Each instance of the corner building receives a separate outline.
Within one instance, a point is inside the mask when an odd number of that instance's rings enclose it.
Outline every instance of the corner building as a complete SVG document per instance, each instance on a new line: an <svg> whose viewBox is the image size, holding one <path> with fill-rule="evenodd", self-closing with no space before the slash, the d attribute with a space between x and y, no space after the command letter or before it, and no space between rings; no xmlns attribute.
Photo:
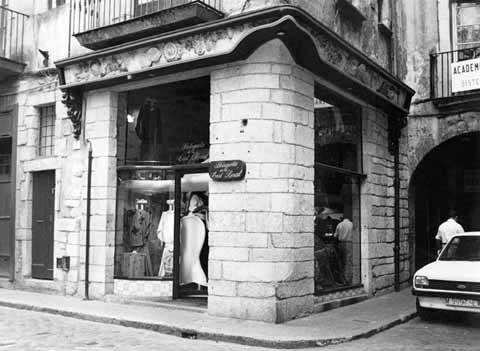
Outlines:
<svg viewBox="0 0 480 351"><path fill-rule="evenodd" d="M370 5L346 1L326 1L319 5L301 1L289 6L279 2L195 1L168 8L162 1L136 2L117 9L122 20L112 19L112 10L99 5L85 12L77 1L69 3L72 34L85 49L77 47L79 54L55 61L59 83L55 93L62 92L68 130L64 131L65 148L54 147L56 166L46 173L33 154L29 162L38 168L23 167L17 171L17 184L31 176L32 201L17 200L17 208L38 213L35 206L44 183L55 182L52 255L36 255L35 236L42 231L35 216L25 218L24 237L32 237L33 244L16 233L16 284L82 296L85 290L92 298L164 300L193 297L206 299L209 314L279 323L326 309L332 301L353 301L407 286L410 272L406 176L406 153L403 130L413 91L396 77L394 9L385 1ZM52 269L42 269L37 262L44 260ZM375 47L366 44L375 39ZM93 17L81 20L88 13Z"/></svg>

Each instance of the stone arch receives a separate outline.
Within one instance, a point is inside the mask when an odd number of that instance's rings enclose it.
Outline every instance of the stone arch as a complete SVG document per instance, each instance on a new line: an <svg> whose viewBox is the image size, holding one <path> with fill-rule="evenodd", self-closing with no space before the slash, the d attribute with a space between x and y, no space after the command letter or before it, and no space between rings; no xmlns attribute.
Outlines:
<svg viewBox="0 0 480 351"><path fill-rule="evenodd" d="M441 118L435 117L409 118L408 137L409 142L408 151L410 174L413 176L414 171L430 152L443 143L451 139L466 133L476 132L480 132L480 112L472 111L468 111L470 112L453 114Z"/></svg>
<svg viewBox="0 0 480 351"><path fill-rule="evenodd" d="M450 209L456 209L460 214L460 221L466 230L480 230L480 184L476 184L480 178L480 130L464 132L453 131L453 125L458 125L459 121L452 118L451 124L445 123L444 127L450 128L449 133L443 133L438 140L438 144L426 150L422 159L413 170L409 186L410 230L412 236L410 256L416 261L411 265L418 268L436 258L436 251L434 238L439 224L445 220Z"/></svg>

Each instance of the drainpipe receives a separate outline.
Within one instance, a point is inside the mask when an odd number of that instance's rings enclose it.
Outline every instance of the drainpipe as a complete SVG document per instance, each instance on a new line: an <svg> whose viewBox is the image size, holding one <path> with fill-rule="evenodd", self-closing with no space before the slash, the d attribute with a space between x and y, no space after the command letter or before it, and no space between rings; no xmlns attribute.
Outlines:
<svg viewBox="0 0 480 351"><path fill-rule="evenodd" d="M92 147L91 142L87 139L88 149L88 158L87 181L87 198L86 221L86 233L85 270L85 300L89 300L89 261L90 239L90 227L91 205L91 185L92 163Z"/></svg>
<svg viewBox="0 0 480 351"><path fill-rule="evenodd" d="M407 116L390 116L388 123L389 152L394 156L394 224L394 285L395 291L400 291L400 141L402 128L407 125Z"/></svg>
<svg viewBox="0 0 480 351"><path fill-rule="evenodd" d="M399 168L400 158L399 137L393 142L395 143L394 148L394 285L395 291L400 291L400 173Z"/></svg>

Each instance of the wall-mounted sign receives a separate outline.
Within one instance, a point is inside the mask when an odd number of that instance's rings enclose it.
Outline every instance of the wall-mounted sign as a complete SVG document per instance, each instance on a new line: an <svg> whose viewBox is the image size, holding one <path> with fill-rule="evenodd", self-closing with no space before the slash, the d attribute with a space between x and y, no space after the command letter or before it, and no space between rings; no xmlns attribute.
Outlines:
<svg viewBox="0 0 480 351"><path fill-rule="evenodd" d="M473 90L480 89L480 58L451 63L451 73L452 91L453 93Z"/></svg>
<svg viewBox="0 0 480 351"><path fill-rule="evenodd" d="M209 167L209 174L211 178L215 181L236 181L241 180L245 177L246 171L246 165L244 161L238 160L230 160L226 161L214 161L210 162Z"/></svg>

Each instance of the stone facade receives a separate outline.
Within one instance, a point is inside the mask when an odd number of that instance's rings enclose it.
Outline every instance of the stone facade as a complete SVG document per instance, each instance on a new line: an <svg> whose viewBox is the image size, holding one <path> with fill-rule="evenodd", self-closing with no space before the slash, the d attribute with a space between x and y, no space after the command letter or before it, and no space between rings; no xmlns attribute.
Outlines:
<svg viewBox="0 0 480 351"><path fill-rule="evenodd" d="M313 76L295 64L287 49L278 39L263 45L243 63L236 63L212 72L211 119L211 151L210 156L212 160L241 159L247 163L247 176L242 182L222 183L210 182L210 204L211 230L210 234L209 313L248 319L259 319L272 322L279 322L312 312L313 306L313 125Z"/></svg>
<svg viewBox="0 0 480 351"><path fill-rule="evenodd" d="M362 187L362 270L367 290L372 294L381 294L393 290L394 276L394 259L393 255L394 241L394 157L389 153L387 140L388 116L381 112L370 108L363 108L364 131L363 136L363 166L364 172L367 176ZM402 286L408 286L410 277L409 268L409 255L408 240L409 236L408 215L408 178L406 141L406 133L403 133L400 143L401 147L400 157L400 281Z"/></svg>
<svg viewBox="0 0 480 351"><path fill-rule="evenodd" d="M282 322L314 312L314 95L315 85L320 83L335 94L340 93L362 108L363 172L366 176L361 185L361 284L368 295L382 294L393 290L394 276L394 158L389 152L388 120L394 117L373 106L298 64L299 53L277 38L267 41L241 59L202 68L201 74L210 76L210 161L238 159L246 161L247 173L244 180L231 182L209 182L209 282L208 312L215 315L275 322ZM173 283L123 281L114 279L114 265L117 188L117 167L124 151L119 144L117 119L127 113L122 92L165 83L165 77L146 77L130 83L128 73L115 63L114 54L96 65L81 63L66 72L74 84L88 83L92 80L124 77L122 84L84 91L82 121L77 139L59 90L56 75L51 72L21 78L0 90L13 93L18 104L17 179L15 281L22 287L55 291L63 294L83 296L85 277L87 170L89 149L93 157L91 217L91 245L89 265L90 296L97 299L113 294L134 297L168 296ZM385 103L397 108L409 103L407 89L395 89L396 80L382 68L395 72L387 46L389 39L376 30L378 9L373 6L357 7L366 19L362 24L350 24L338 12L333 1L317 2L299 1L288 2L302 8L354 45L363 53L338 45L338 39L327 32L317 33L311 28L303 27L290 18L281 20L306 33L321 60L344 79L359 84ZM31 280L32 250L32 173L44 170L55 170L54 258L69 255L71 268L67 271L54 267L53 281ZM409 176L406 133L401 136L400 175L401 181L400 280L402 286L408 285L410 262L407 189ZM239 47L244 37L253 33L254 26L242 25L236 32L208 33L198 42L184 41L185 59L194 60L216 50L219 57L229 53L232 38ZM167 68L179 62L177 43L165 50L166 41L155 50L140 48L122 53L122 59L131 64L134 71L152 69L157 65ZM38 158L39 106L55 104L55 155L47 158ZM227 12L233 14L284 4L286 1L247 1L241 9L238 1L225 1ZM270 24L260 21L254 25L268 31ZM182 79L188 78L190 70L181 73ZM131 59L138 54L144 59L139 61ZM213 33L217 41L208 44Z"/></svg>

